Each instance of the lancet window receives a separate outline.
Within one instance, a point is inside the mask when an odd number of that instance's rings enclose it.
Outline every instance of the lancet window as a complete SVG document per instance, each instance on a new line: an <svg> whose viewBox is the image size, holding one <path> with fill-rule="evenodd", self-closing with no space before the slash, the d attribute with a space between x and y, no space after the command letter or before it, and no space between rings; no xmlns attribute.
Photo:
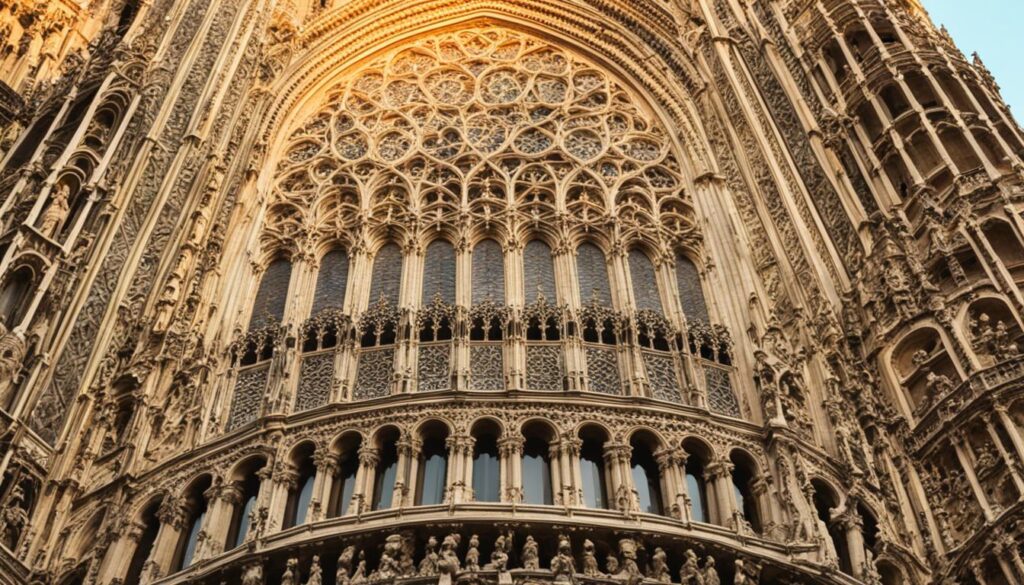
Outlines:
<svg viewBox="0 0 1024 585"><path fill-rule="evenodd" d="M379 250L373 260L370 293L370 306L360 315L357 328L360 338L356 383L353 393L353 399L377 398L391 393L391 382L399 324L398 304L403 263L402 252L396 244L388 243Z"/></svg>
<svg viewBox="0 0 1024 585"><path fill-rule="evenodd" d="M472 253L472 269L471 292L473 304L470 310L470 388L474 390L504 390L504 354L502 341L509 323L510 314L505 303L505 281L504 254L499 244L491 239L485 239L476 244Z"/></svg>
<svg viewBox="0 0 1024 585"><path fill-rule="evenodd" d="M611 394L622 394L622 388L616 346L622 331L622 315L611 307L611 296L607 265L604 253L595 244L585 243L577 248L576 260L577 276L582 305L580 314L583 342L587 368L587 384L590 391Z"/></svg>
<svg viewBox="0 0 1024 585"><path fill-rule="evenodd" d="M451 365L452 355L452 341L456 327L456 259L454 247L446 240L435 240L427 247L422 275L422 296L416 323L419 335L417 374L417 389L422 392L427 391L446 390L452 387Z"/></svg>
<svg viewBox="0 0 1024 585"><path fill-rule="evenodd" d="M564 352L560 341L563 337L564 313L556 301L554 267L551 249L542 240L532 240L525 247L523 252L525 305L524 312L524 325L526 329L526 386L527 390L550 391L560 391L564 389L563 357Z"/></svg>

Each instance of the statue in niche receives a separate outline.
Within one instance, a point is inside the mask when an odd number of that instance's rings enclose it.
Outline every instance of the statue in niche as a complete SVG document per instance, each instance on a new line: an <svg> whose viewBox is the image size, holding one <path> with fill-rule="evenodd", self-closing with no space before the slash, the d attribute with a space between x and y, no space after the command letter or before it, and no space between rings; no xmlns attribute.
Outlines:
<svg viewBox="0 0 1024 585"><path fill-rule="evenodd" d="M721 585L721 581L715 566L716 560L710 555L706 557L702 572L704 583L704 585Z"/></svg>
<svg viewBox="0 0 1024 585"><path fill-rule="evenodd" d="M360 551L358 563L349 582L352 585L361 585L368 582L367 573L367 566L365 556L365 551Z"/></svg>
<svg viewBox="0 0 1024 585"><path fill-rule="evenodd" d="M685 560L679 571L681 585L703 585L703 575L698 564L698 558L692 549L687 549L684 554Z"/></svg>
<svg viewBox="0 0 1024 585"><path fill-rule="evenodd" d="M669 583L671 579L667 562L667 555L663 548L657 546L651 558L647 578L662 583Z"/></svg>
<svg viewBox="0 0 1024 585"><path fill-rule="evenodd" d="M342 551L337 560L336 585L346 585L350 582L350 578L353 566L352 566L355 556L355 547L352 545L347 545Z"/></svg>
<svg viewBox="0 0 1024 585"><path fill-rule="evenodd" d="M572 554L571 544L567 536L562 535L559 539L558 552L551 562L550 569L554 577L554 582L573 582L573 576L575 573L575 563Z"/></svg>
<svg viewBox="0 0 1024 585"><path fill-rule="evenodd" d="M8 408L12 400L16 377L21 367L21 363L25 355L25 343L19 336L8 330L4 323L0 319L0 408Z"/></svg>
<svg viewBox="0 0 1024 585"><path fill-rule="evenodd" d="M595 544L589 539L585 539L583 547L584 551L583 556L582 571L585 576L592 577L604 577L605 575L600 571L597 559L595 553Z"/></svg>
<svg viewBox="0 0 1024 585"><path fill-rule="evenodd" d="M508 567L509 553L511 546L511 538L507 538L505 535L501 535L496 539L490 562L484 566L484 570L497 570L499 573L507 571Z"/></svg>
<svg viewBox="0 0 1024 585"><path fill-rule="evenodd" d="M263 567L261 562L254 562L244 566L241 579L241 585L264 585L264 580Z"/></svg>
<svg viewBox="0 0 1024 585"><path fill-rule="evenodd" d="M477 534L472 534L469 540L468 549L465 558L466 571L471 572L476 572L480 570L479 559L480 561L480 554L479 550L480 542Z"/></svg>
<svg viewBox="0 0 1024 585"><path fill-rule="evenodd" d="M532 536L527 536L521 552L521 558L523 569L530 570L539 570L539 546Z"/></svg>
<svg viewBox="0 0 1024 585"><path fill-rule="evenodd" d="M297 566L298 562L297 558L290 558L287 562L286 569L281 578L281 585L298 585L299 581Z"/></svg>
<svg viewBox="0 0 1024 585"><path fill-rule="evenodd" d="M29 524L28 514L25 509L24 492L20 485L15 485L11 492L8 502L0 513L0 542L10 550L15 551L20 538Z"/></svg>
<svg viewBox="0 0 1024 585"><path fill-rule="evenodd" d="M322 585L322 568L320 567L319 556L315 554L312 559L308 577L305 585Z"/></svg>
<svg viewBox="0 0 1024 585"><path fill-rule="evenodd" d="M46 237L52 239L57 235L68 215L70 210L70 187L65 183L60 183L57 187L50 203L41 216L39 231Z"/></svg>
<svg viewBox="0 0 1024 585"><path fill-rule="evenodd" d="M419 565L419 576L437 576L439 557L437 552L438 544L436 537L430 536L425 548L425 554Z"/></svg>

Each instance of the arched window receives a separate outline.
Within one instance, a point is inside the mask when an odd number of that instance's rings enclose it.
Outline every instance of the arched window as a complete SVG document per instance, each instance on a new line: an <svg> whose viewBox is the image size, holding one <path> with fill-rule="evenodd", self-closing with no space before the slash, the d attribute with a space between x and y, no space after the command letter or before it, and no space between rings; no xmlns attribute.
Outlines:
<svg viewBox="0 0 1024 585"><path fill-rule="evenodd" d="M553 504L552 476L551 472L550 451L551 442L554 438L553 430L540 423L533 423L525 427L523 432L525 439L522 458L522 483L523 501L528 504L549 505Z"/></svg>
<svg viewBox="0 0 1024 585"><path fill-rule="evenodd" d="M756 466L749 456L741 452L735 451L730 457L733 467L731 474L734 494L736 501L736 510L741 513L743 518L754 532L758 533L762 532L762 525L757 498L753 487L757 477Z"/></svg>
<svg viewBox="0 0 1024 585"><path fill-rule="evenodd" d="M456 290L456 260L454 248L449 242L442 240L435 240L428 246L426 250L423 274L422 305L427 306L437 297L449 304L455 304Z"/></svg>
<svg viewBox="0 0 1024 585"><path fill-rule="evenodd" d="M424 428L422 434L422 446L419 457L416 497L416 505L434 505L442 503L445 497L447 482L448 453L446 447L447 429L442 423L431 423Z"/></svg>
<svg viewBox="0 0 1024 585"><path fill-rule="evenodd" d="M474 500L482 502L500 502L500 462L497 444L500 430L495 423L486 420L480 422L474 426L472 434L474 441L473 452L472 475Z"/></svg>
<svg viewBox="0 0 1024 585"><path fill-rule="evenodd" d="M708 500L705 473L705 465L708 455L708 450L698 443L692 441L683 443L683 449L689 454L687 458L684 471L687 495L690 502L690 516L692 521L706 523L711 523L711 513Z"/></svg>
<svg viewBox="0 0 1024 585"><path fill-rule="evenodd" d="M607 264L603 253L596 245L585 243L578 246L576 258L578 283L579 287L580 301L584 304L593 299L603 304L607 305L611 303L611 297Z"/></svg>
<svg viewBox="0 0 1024 585"><path fill-rule="evenodd" d="M537 301L539 295L543 295L548 304L556 305L556 292L554 270L551 250L545 242L538 240L532 240L526 246L523 253L524 275L524 290L525 302L529 304Z"/></svg>
<svg viewBox="0 0 1024 585"><path fill-rule="evenodd" d="M313 460L314 444L307 443L297 448L292 458L292 463L295 467L298 475L296 483L289 491L282 528L285 529L304 524L307 520L310 503L312 499L316 476L316 468Z"/></svg>
<svg viewBox="0 0 1024 585"><path fill-rule="evenodd" d="M242 465L237 473L235 484L239 491L240 498L238 503L233 510L225 548L227 550L240 546L244 543L249 532L251 517L255 510L260 488L259 470L265 466L265 459L257 458Z"/></svg>
<svg viewBox="0 0 1024 585"><path fill-rule="evenodd" d="M33 272L28 266L23 266L10 273L3 283L3 287L0 291L0 322L9 329L17 327L22 319L29 303L33 278Z"/></svg>
<svg viewBox="0 0 1024 585"><path fill-rule="evenodd" d="M403 256L401 250L397 244L389 243L380 248L374 257L371 281L371 285L369 302L371 305L383 299L393 306L398 304L403 262Z"/></svg>
<svg viewBox="0 0 1024 585"><path fill-rule="evenodd" d="M604 456L604 445L608 439L607 434L600 428L593 426L589 426L582 429L579 436L582 442L579 462L582 482L583 502L586 507L597 509L605 509L609 507L607 478Z"/></svg>
<svg viewBox="0 0 1024 585"><path fill-rule="evenodd" d="M650 310L659 313L663 312L654 266L649 258L642 250L632 249L629 253L629 267L633 293L637 310Z"/></svg>
<svg viewBox="0 0 1024 585"><path fill-rule="evenodd" d="M709 323L709 315L698 269L690 259L680 253L676 259L676 278L678 290L683 312L688 320Z"/></svg>
<svg viewBox="0 0 1024 585"><path fill-rule="evenodd" d="M630 439L631 452L630 463L633 485L638 497L640 512L663 515L664 510L661 487L661 477L659 468L654 456L654 452L658 444L657 439L647 434L638 433Z"/></svg>
<svg viewBox="0 0 1024 585"><path fill-rule="evenodd" d="M338 462L337 471L333 479L330 498L327 510L327 518L347 515L354 492L359 465L359 451L362 446L362 437L357 433L348 433L338 440L335 451L338 455Z"/></svg>
<svg viewBox="0 0 1024 585"><path fill-rule="evenodd" d="M396 429L390 428L380 433L379 440L379 457L374 474L374 490L372 505L373 510L387 509L393 506L394 487L397 471L398 458L397 449L397 442L398 434Z"/></svg>
<svg viewBox="0 0 1024 585"><path fill-rule="evenodd" d="M312 314L315 315L325 309L341 309L344 303L350 262L347 252L341 249L336 249L329 252L322 258L317 277L312 309Z"/></svg>
<svg viewBox="0 0 1024 585"><path fill-rule="evenodd" d="M184 508L187 515L183 524L185 528L181 535L172 566L172 573L180 571L188 567L193 563L199 542L199 537L207 512L208 504L205 493L211 485L211 479L208 475L193 483L186 493Z"/></svg>
<svg viewBox="0 0 1024 585"><path fill-rule="evenodd" d="M504 255L500 245L492 239L486 239L478 243L474 248L472 254L472 300L474 304L479 304L489 299L495 303L500 304L505 304Z"/></svg>
<svg viewBox="0 0 1024 585"><path fill-rule="evenodd" d="M266 269L260 281L255 300L249 326L250 331L274 323L279 323L283 320L291 275L292 269L292 264L290 260L281 258L273 261Z"/></svg>
<svg viewBox="0 0 1024 585"><path fill-rule="evenodd" d="M160 523L157 515L162 502L156 501L145 508L139 519L142 529L141 534L130 559L127 573L123 581L124 585L139 585L144 567L151 554L160 527Z"/></svg>
<svg viewBox="0 0 1024 585"><path fill-rule="evenodd" d="M813 494L812 499L821 525L826 527L842 572L852 575L852 564L850 558L845 535L840 526L831 521L831 510L839 508L839 498L833 489L821 480L812 479Z"/></svg>

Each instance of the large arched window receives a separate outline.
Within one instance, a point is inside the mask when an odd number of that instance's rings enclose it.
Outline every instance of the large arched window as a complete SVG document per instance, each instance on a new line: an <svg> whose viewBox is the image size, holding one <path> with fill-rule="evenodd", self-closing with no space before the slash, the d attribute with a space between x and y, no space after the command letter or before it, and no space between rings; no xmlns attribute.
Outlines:
<svg viewBox="0 0 1024 585"><path fill-rule="evenodd" d="M664 514L664 509L661 486L661 477L659 468L654 456L659 443L657 439L648 433L637 433L630 439L631 452L630 463L633 485L637 495L640 512L655 514Z"/></svg>
<svg viewBox="0 0 1024 585"><path fill-rule="evenodd" d="M372 510L388 509L394 505L394 490L398 464L397 442L398 436L398 429L388 428L381 431L378 435L378 459L374 473L374 486L372 502Z"/></svg>
<svg viewBox="0 0 1024 585"><path fill-rule="evenodd" d="M9 329L17 327L22 319L29 304L34 272L29 267L24 266L11 272L3 282L3 287L0 291L0 322Z"/></svg>
<svg viewBox="0 0 1024 585"><path fill-rule="evenodd" d="M703 445L695 441L683 442L683 448L688 454L684 470L684 474L687 495L690 502L690 517L693 522L711 523L711 511L709 505L705 475L705 468L709 455L709 450Z"/></svg>
<svg viewBox="0 0 1024 585"><path fill-rule="evenodd" d="M292 270L292 263L289 259L280 258L271 262L262 276L253 306L253 310L250 318L249 329L253 330L274 323L280 323L284 317L285 310Z"/></svg>
<svg viewBox="0 0 1024 585"><path fill-rule="evenodd" d="M447 427L438 421L426 424L421 432L422 444L419 459L416 493L416 505L435 505L444 502L447 485L448 454L446 444L448 433Z"/></svg>
<svg viewBox="0 0 1024 585"><path fill-rule="evenodd" d="M523 253L524 275L524 290L525 302L529 304L537 301L539 296L543 296L548 304L556 305L556 292L554 270L551 250L547 244L539 240L532 240L526 245Z"/></svg>
<svg viewBox="0 0 1024 585"><path fill-rule="evenodd" d="M293 450L292 463L297 473L296 483L289 490L284 519L282 526L283 529L304 524L307 520L316 478L316 469L313 458L315 447L312 443L306 443Z"/></svg>
<svg viewBox="0 0 1024 585"><path fill-rule="evenodd" d="M551 443L554 438L554 431L544 423L534 422L524 427L523 434L525 439L522 458L522 485L523 501L528 504L549 505L553 504L552 476L550 456Z"/></svg>
<svg viewBox="0 0 1024 585"><path fill-rule="evenodd" d="M476 244L472 253L472 299L474 304L478 304L488 300L498 304L505 304L505 295L504 254L500 245L492 239L485 239Z"/></svg>
<svg viewBox="0 0 1024 585"><path fill-rule="evenodd" d="M347 515L355 490L356 480L359 467L359 451L362 446L362 437L357 433L352 432L344 435L338 440L334 450L338 457L337 471L333 479L327 511L327 518Z"/></svg>
<svg viewBox="0 0 1024 585"><path fill-rule="evenodd" d="M160 523L157 515L162 502L157 501L147 505L139 517L139 523L142 528L140 536L136 544L128 565L128 570L123 581L124 585L139 585L146 562L150 556L160 528Z"/></svg>
<svg viewBox="0 0 1024 585"><path fill-rule="evenodd" d="M836 523L832 521L831 514L833 509L839 509L839 498L835 491L826 483L818 479L812 480L813 494L812 498L817 514L822 526L826 527L841 571L848 574L852 574L852 566L847 545L846 537L841 527Z"/></svg>
<svg viewBox="0 0 1024 585"><path fill-rule="evenodd" d="M423 273L422 300L422 305L427 306L437 298L448 304L455 304L456 290L456 262L455 251L452 245L444 240L435 240L429 244L426 250Z"/></svg>
<svg viewBox="0 0 1024 585"><path fill-rule="evenodd" d="M472 470L473 492L475 501L488 502L497 502L501 500L500 489L500 460L497 442L500 435L500 429L495 423L489 420L483 420L474 425L472 435L474 439Z"/></svg>
<svg viewBox="0 0 1024 585"><path fill-rule="evenodd" d="M734 495L736 502L736 509L754 532L759 534L762 530L762 521L757 498L754 487L757 476L757 468L753 460L745 453L735 450L730 457L733 467L731 474Z"/></svg>
<svg viewBox="0 0 1024 585"><path fill-rule="evenodd" d="M611 295L609 282L608 269L604 253L596 245L589 243L584 243L577 248L576 261L580 300L584 304L593 299L608 306L611 302Z"/></svg>
<svg viewBox="0 0 1024 585"><path fill-rule="evenodd" d="M344 303L347 287L349 267L350 262L347 252L341 249L336 249L327 253L321 260L316 283L312 309L312 314L315 315L325 309L341 309Z"/></svg>
<svg viewBox="0 0 1024 585"><path fill-rule="evenodd" d="M184 529L175 552L171 572L178 572L188 567L193 563L199 542L199 537L206 517L208 506L205 493L212 484L210 476L204 476L198 480L194 481L186 491L184 508L185 514L185 520L182 525Z"/></svg>
<svg viewBox="0 0 1024 585"><path fill-rule="evenodd" d="M592 425L583 428L580 432L579 437L582 442L580 450L580 467L582 486L583 502L586 507L597 509L607 509L609 505L608 495L609 491L604 454L604 446L608 439L607 433L600 428Z"/></svg>
<svg viewBox="0 0 1024 585"><path fill-rule="evenodd" d="M649 258L642 250L632 249L629 253L629 268L635 305L638 310L651 310L659 314L663 312L654 266Z"/></svg>
<svg viewBox="0 0 1024 585"><path fill-rule="evenodd" d="M242 464L235 473L234 483L240 497L232 512L230 525L225 546L226 550L241 546L245 541L249 531L251 518L254 513L260 490L260 481L258 472L265 466L266 462L263 458L255 458Z"/></svg>
<svg viewBox="0 0 1024 585"><path fill-rule="evenodd" d="M383 299L393 306L398 305L403 263L403 256L401 250L397 244L389 243L380 248L375 255L373 262L369 303L373 305Z"/></svg>
<svg viewBox="0 0 1024 585"><path fill-rule="evenodd" d="M683 312L688 321L699 321L709 323L709 316L701 281L700 274L695 264L686 256L679 254L676 258L676 281Z"/></svg>

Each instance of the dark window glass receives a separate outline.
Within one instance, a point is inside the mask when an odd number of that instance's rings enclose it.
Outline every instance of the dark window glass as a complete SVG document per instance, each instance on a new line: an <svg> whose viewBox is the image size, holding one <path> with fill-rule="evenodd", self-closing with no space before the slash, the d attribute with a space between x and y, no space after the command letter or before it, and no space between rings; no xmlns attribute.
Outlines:
<svg viewBox="0 0 1024 585"><path fill-rule="evenodd" d="M549 456L549 445L540 438L530 438L525 442L522 466L522 477L524 502L528 504L550 505L553 503Z"/></svg>
<svg viewBox="0 0 1024 585"><path fill-rule="evenodd" d="M595 298L599 301L606 304L611 303L611 297L607 266L604 254L597 246L585 242L577 250L577 255L576 259L580 299L583 304Z"/></svg>
<svg viewBox="0 0 1024 585"><path fill-rule="evenodd" d="M602 444L597 440L585 440L580 451L580 461L584 502L587 507L598 509L607 508L607 493Z"/></svg>
<svg viewBox="0 0 1024 585"><path fill-rule="evenodd" d="M233 547L237 547L243 544L248 533L250 522L250 516L258 498L254 495L245 499L240 512L240 517L239 524L234 541Z"/></svg>
<svg viewBox="0 0 1024 585"><path fill-rule="evenodd" d="M637 308L642 310L648 309L662 314L662 307L659 294L654 266L646 254L640 250L634 249L629 252L629 264L633 293Z"/></svg>
<svg viewBox="0 0 1024 585"><path fill-rule="evenodd" d="M149 558L159 530L159 522L156 516L159 505L153 505L143 514L142 521L145 527L133 553L123 585L139 585L144 565Z"/></svg>
<svg viewBox="0 0 1024 585"><path fill-rule="evenodd" d="M504 304L505 300L504 273L504 254L499 244L493 240L487 239L477 244L472 253L472 300L474 304L481 303L489 298L495 303Z"/></svg>
<svg viewBox="0 0 1024 585"><path fill-rule="evenodd" d="M737 506L737 510L741 511L744 517L750 524L752 529L756 532L760 532L761 528L757 505L751 486L753 478L749 472L741 466L737 465L732 469L732 479Z"/></svg>
<svg viewBox="0 0 1024 585"><path fill-rule="evenodd" d="M679 255L676 261L676 280L683 311L688 320L698 320L709 323L708 312L699 273L694 263L684 256Z"/></svg>
<svg viewBox="0 0 1024 585"><path fill-rule="evenodd" d="M397 469L397 453L393 442L383 447L375 473L374 488L374 494L372 510L387 509L392 506L393 492Z"/></svg>
<svg viewBox="0 0 1024 585"><path fill-rule="evenodd" d="M188 538L181 564L178 570L182 570L188 567L192 564L198 543L198 538L206 513L205 506L197 515L196 513L193 518L188 531Z"/></svg>
<svg viewBox="0 0 1024 585"><path fill-rule="evenodd" d="M315 473L305 477L298 492L296 515L294 525L301 525L305 523L310 503L312 498L312 494L315 481Z"/></svg>
<svg viewBox="0 0 1024 585"><path fill-rule="evenodd" d="M477 438L474 447L473 472L473 484L474 496L477 501L492 502L500 501L500 485L499 458L496 440L492 435L485 435Z"/></svg>
<svg viewBox="0 0 1024 585"><path fill-rule="evenodd" d="M339 309L343 306L347 285L348 273L350 264L348 254L343 250L333 250L324 256L319 269L317 279L312 311L314 315L322 310L329 308Z"/></svg>
<svg viewBox="0 0 1024 585"><path fill-rule="evenodd" d="M403 258L400 248L395 244L387 244L378 251L374 259L373 264L371 287L369 304L377 303L382 297L392 305L397 305L399 297L399 291L401 279Z"/></svg>
<svg viewBox="0 0 1024 585"><path fill-rule="evenodd" d="M272 322L279 322L283 320L292 268L291 261L284 259L279 259L272 262L267 268L260 281L249 325L250 329L256 329L264 326Z"/></svg>
<svg viewBox="0 0 1024 585"><path fill-rule="evenodd" d="M341 461L339 468L338 474L332 487L335 501L331 507L332 511L332 516L340 516L346 514L354 492L356 475L358 471L358 459L354 456L349 456Z"/></svg>
<svg viewBox="0 0 1024 585"><path fill-rule="evenodd" d="M533 240L526 245L523 256L524 270L524 294L526 303L534 303L537 299L538 295L542 294L546 301L550 304L556 304L554 267L550 248L543 241Z"/></svg>
<svg viewBox="0 0 1024 585"><path fill-rule="evenodd" d="M691 457L686 464L685 471L687 491L691 504L691 517L693 521L708 523L710 522L709 514L707 506L706 491L703 475L703 465L695 457Z"/></svg>
<svg viewBox="0 0 1024 585"><path fill-rule="evenodd" d="M421 457L419 484L419 505L431 505L443 503L446 485L447 455L444 440L436 437L432 437L424 440Z"/></svg>
<svg viewBox="0 0 1024 585"><path fill-rule="evenodd" d="M643 446L638 445L633 447L631 458L632 477L635 488L637 492L641 511L646 513L659 514L663 513L660 485L660 477L657 465L649 450Z"/></svg>
<svg viewBox="0 0 1024 585"><path fill-rule="evenodd" d="M432 302L438 294L443 301L451 304L455 304L456 282L456 261L454 248L447 241L436 240L427 247L424 266L423 275L422 304L426 305Z"/></svg>

